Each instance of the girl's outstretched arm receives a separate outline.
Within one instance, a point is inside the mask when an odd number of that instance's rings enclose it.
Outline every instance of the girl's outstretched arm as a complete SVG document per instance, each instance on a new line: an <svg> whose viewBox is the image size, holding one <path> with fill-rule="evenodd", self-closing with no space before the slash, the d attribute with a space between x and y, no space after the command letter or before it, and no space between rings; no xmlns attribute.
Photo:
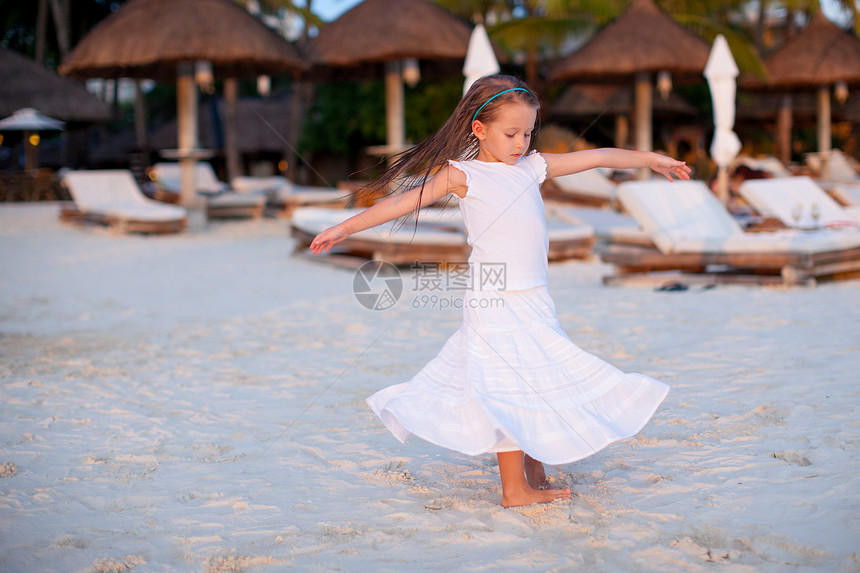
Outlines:
<svg viewBox="0 0 860 573"><path fill-rule="evenodd" d="M402 217L419 208L431 204L449 193L454 193L462 197L466 187L466 178L464 172L446 165L435 175L426 182L422 193L420 186L408 190L402 193L387 197L374 205L337 225L327 229L316 236L309 247L314 254L324 253L333 245L344 240L353 234Z"/></svg>
<svg viewBox="0 0 860 573"><path fill-rule="evenodd" d="M691 170L684 162L657 153L611 148L604 148L559 154L542 153L547 163L548 171L548 177L556 177L579 172L594 168L629 169L647 167L673 181L673 176L679 179L689 179Z"/></svg>

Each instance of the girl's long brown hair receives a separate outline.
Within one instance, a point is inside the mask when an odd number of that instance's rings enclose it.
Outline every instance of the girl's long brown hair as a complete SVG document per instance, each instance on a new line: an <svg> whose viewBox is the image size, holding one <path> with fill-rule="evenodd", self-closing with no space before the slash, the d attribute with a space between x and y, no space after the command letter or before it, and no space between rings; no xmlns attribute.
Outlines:
<svg viewBox="0 0 860 573"><path fill-rule="evenodd" d="M516 77L505 75L484 76L474 82L445 124L432 136L397 156L396 160L376 178L370 187L374 189L394 193L421 185L417 207L420 203L426 181L450 159L461 160L475 159L479 151L479 142L472 132L473 118L490 123L496 116L500 107L511 102L525 103L539 109L540 103L537 97L525 83ZM521 88L501 95L488 102L499 93L513 88ZM473 116L480 109L478 116Z"/></svg>

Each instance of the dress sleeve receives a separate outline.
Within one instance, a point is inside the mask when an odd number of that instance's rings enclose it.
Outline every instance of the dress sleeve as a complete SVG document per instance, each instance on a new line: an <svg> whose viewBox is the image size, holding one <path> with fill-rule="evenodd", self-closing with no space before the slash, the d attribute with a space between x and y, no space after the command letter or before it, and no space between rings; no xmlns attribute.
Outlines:
<svg viewBox="0 0 860 573"><path fill-rule="evenodd" d="M471 186L471 173L470 171L463 162L449 159L448 164L457 169L465 174L466 178L467 194L469 189Z"/></svg>
<svg viewBox="0 0 860 573"><path fill-rule="evenodd" d="M547 173L547 166L546 162L541 153L534 149L527 157L530 166L534 171L538 185L542 184L546 179Z"/></svg>

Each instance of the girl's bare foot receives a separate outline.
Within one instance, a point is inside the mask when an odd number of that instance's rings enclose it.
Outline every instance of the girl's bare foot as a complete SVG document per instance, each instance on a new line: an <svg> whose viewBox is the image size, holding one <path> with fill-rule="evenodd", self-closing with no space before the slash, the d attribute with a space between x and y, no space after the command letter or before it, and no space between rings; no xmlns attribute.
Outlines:
<svg viewBox="0 0 860 573"><path fill-rule="evenodd" d="M571 495L570 489L547 489L539 490L528 487L522 490L514 492L514 491L503 490L502 506L507 508L528 505L538 503L550 503L558 499L570 499Z"/></svg>
<svg viewBox="0 0 860 573"><path fill-rule="evenodd" d="M546 489L549 487L549 483L546 477L545 471L542 463L529 456L528 454L524 454L524 470L527 481L530 487L534 489Z"/></svg>
<svg viewBox="0 0 860 573"><path fill-rule="evenodd" d="M525 455L521 450L516 451L500 452L497 455L499 462L499 469L502 486L502 507L513 507L539 503L549 503L558 499L570 499L571 494L570 489L537 489L531 486L526 478L525 471L526 460L536 463L540 468L541 474L543 471L542 464Z"/></svg>

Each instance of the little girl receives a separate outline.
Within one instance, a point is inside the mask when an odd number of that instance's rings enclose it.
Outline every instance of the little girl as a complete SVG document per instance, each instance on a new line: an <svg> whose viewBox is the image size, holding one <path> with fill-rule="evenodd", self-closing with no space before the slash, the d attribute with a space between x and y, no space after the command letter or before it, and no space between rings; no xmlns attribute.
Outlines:
<svg viewBox="0 0 860 573"><path fill-rule="evenodd" d="M400 218L449 194L457 195L471 248L472 289L465 292L463 325L446 341L439 354L408 382L382 389L367 400L370 406L400 442L413 434L438 445L470 455L497 453L502 487L502 506L509 507L570 498L570 489L548 489L542 462L556 465L577 461L597 452L610 443L636 434L649 420L668 392L667 385L643 375L624 373L577 347L561 328L547 287L548 241L544 207L538 186L546 179L598 167L625 169L647 167L669 178L689 179L690 169L682 162L651 152L603 149L557 154L529 151L540 101L524 83L512 76L486 76L474 83L443 127L427 140L403 154L378 180L385 188L419 175L417 186L388 197L355 216L317 235L309 248L317 255L357 232ZM483 284L479 275L483 264L504 269L504 280Z"/></svg>

